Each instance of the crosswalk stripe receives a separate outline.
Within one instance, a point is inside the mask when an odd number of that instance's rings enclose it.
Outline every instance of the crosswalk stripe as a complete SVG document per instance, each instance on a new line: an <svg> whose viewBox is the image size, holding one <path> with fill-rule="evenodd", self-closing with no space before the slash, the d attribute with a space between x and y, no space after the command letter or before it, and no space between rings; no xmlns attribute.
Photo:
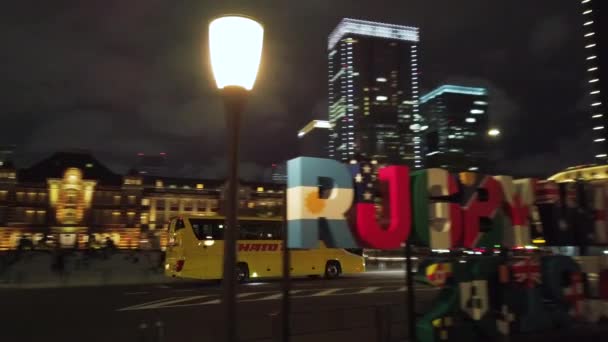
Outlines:
<svg viewBox="0 0 608 342"><path fill-rule="evenodd" d="M176 298L177 297L167 297L169 298L164 298L162 299L144 303L140 304L137 304L123 309L117 310L120 311L134 308L135 309L136 309L142 306L158 303L168 300Z"/></svg>
<svg viewBox="0 0 608 342"><path fill-rule="evenodd" d="M237 298L243 298L257 294L259 294L259 292L249 292L245 293L241 293L237 294Z"/></svg>
<svg viewBox="0 0 608 342"><path fill-rule="evenodd" d="M278 293L267 296L253 299L256 301L260 300L273 300L282 298L282 293ZM303 291L304 290L291 290L290 293L291 295L299 293Z"/></svg>
<svg viewBox="0 0 608 342"><path fill-rule="evenodd" d="M120 309L119 311L139 310L150 309L161 308L159 307L170 306L179 303L205 298L211 295L202 295L200 296L193 296L175 299L170 298L157 301L150 302L128 307Z"/></svg>
<svg viewBox="0 0 608 342"><path fill-rule="evenodd" d="M364 289L358 292L358 293L363 294L368 293L372 293L381 288L379 287L368 287Z"/></svg>
<svg viewBox="0 0 608 342"><path fill-rule="evenodd" d="M344 290L341 288L332 288L334 289L329 289L322 291L316 293L311 295L312 297L321 296L326 296L332 294L341 290Z"/></svg>
<svg viewBox="0 0 608 342"><path fill-rule="evenodd" d="M116 311L125 311L169 308L221 304L221 299L215 294L204 295L183 297L171 297L159 300L148 302L119 309ZM344 296L362 294L381 294L407 291L405 286L397 288L395 287L388 287L372 286L363 288L334 288L313 290L307 289L295 289L290 291L290 295L295 295L294 298L302 298L328 296ZM282 298L282 292L244 292L236 295L240 302L249 302L275 300ZM415 291L436 291L440 289L436 288L428 288L415 288ZM200 301L202 299L207 301Z"/></svg>
<svg viewBox="0 0 608 342"><path fill-rule="evenodd" d="M278 299L282 297L282 293L279 293L255 299L256 301L259 300L261 301L266 300L271 300Z"/></svg>

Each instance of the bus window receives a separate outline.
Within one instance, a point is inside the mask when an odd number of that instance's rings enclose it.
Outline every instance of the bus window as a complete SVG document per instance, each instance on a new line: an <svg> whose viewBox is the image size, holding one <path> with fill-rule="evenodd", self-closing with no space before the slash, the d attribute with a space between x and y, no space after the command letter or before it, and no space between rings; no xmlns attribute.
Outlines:
<svg viewBox="0 0 608 342"><path fill-rule="evenodd" d="M265 231L267 239L277 240L281 240L283 235L282 232L283 231L282 227L283 223L281 222L269 222L269 224L266 233Z"/></svg>
<svg viewBox="0 0 608 342"><path fill-rule="evenodd" d="M244 240L280 240L282 235L281 230L282 223L273 221L241 221L239 224L239 239Z"/></svg>
<svg viewBox="0 0 608 342"><path fill-rule="evenodd" d="M189 219L191 226L192 224L193 231L198 240L219 240L223 239L223 229L224 225L223 221L210 220L202 219Z"/></svg>

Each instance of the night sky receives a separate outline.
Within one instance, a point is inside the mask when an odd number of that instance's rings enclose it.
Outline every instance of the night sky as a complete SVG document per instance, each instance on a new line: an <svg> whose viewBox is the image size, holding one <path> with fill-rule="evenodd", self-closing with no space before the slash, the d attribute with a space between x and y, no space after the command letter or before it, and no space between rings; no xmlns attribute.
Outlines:
<svg viewBox="0 0 608 342"><path fill-rule="evenodd" d="M312 119L327 119L327 37L342 17L348 17L421 27L420 69L423 92L446 82L490 88L491 122L502 129L504 137L497 143L495 157L501 158L501 168L519 175L547 175L574 164L592 161L589 137L584 60L579 0L405 0L395 1L309 0L253 1L154 0L22 1L3 3L0 18L0 53L1 109L0 142L18 145L18 166L26 166L58 150L79 148L91 150L101 161L121 173L133 164L136 153L167 152L175 176L222 177L224 166L224 115L209 67L206 46L206 26L214 15L243 12L263 22L266 32L262 66L244 121L242 172L246 178L259 178L269 164L297 156L297 130Z"/></svg>

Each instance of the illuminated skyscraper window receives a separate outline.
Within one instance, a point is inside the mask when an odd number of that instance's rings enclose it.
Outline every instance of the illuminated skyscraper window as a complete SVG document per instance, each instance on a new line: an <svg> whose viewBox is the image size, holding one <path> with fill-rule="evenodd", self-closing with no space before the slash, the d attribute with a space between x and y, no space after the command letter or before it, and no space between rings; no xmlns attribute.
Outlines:
<svg viewBox="0 0 608 342"><path fill-rule="evenodd" d="M608 103L606 84L608 81L608 68L605 61L608 57L608 43L605 36L608 35L608 23L602 15L608 15L608 1L604 0L581 0L581 4L583 41L586 55L586 66L588 81L590 101L589 113L591 117L590 124L591 136L594 146L594 155L598 163L607 163L608 147L606 140L608 133L604 128L608 123L604 114L605 108L605 104Z"/></svg>
<svg viewBox="0 0 608 342"><path fill-rule="evenodd" d="M421 97L422 114L428 127L424 132L425 140L425 167L447 168L453 171L486 171L487 157L488 108L487 91L483 88L478 88L448 85L443 85Z"/></svg>

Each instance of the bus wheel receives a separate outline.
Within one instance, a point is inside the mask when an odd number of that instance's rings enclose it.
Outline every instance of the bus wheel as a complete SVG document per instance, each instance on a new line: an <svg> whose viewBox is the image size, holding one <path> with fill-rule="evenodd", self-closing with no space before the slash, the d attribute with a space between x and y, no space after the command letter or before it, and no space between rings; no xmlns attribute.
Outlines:
<svg viewBox="0 0 608 342"><path fill-rule="evenodd" d="M337 261L329 261L326 263L325 272L325 277L328 279L334 279L338 278L341 272L341 267L339 262Z"/></svg>
<svg viewBox="0 0 608 342"><path fill-rule="evenodd" d="M236 278L238 282L242 283L246 282L249 278L249 272L247 264L241 263L240 263L236 265Z"/></svg>

